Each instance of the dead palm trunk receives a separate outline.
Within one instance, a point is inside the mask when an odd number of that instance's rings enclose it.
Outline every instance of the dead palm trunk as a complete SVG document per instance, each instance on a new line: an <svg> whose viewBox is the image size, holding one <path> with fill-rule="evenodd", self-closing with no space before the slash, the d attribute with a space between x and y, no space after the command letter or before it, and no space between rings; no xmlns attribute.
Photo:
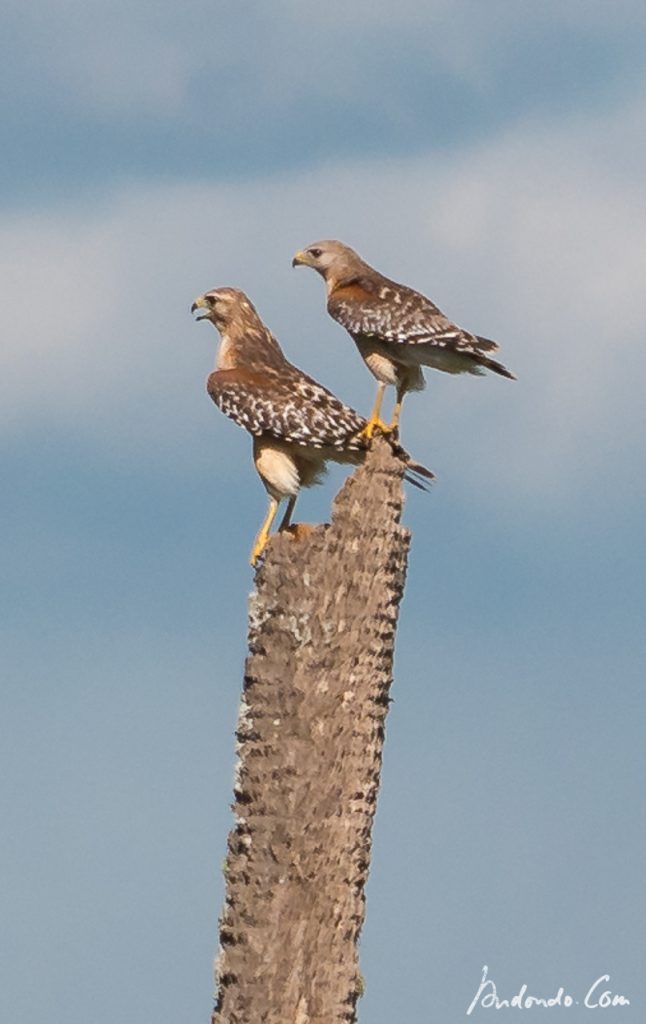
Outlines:
<svg viewBox="0 0 646 1024"><path fill-rule="evenodd" d="M377 440L365 464L348 480L335 500L331 525L317 527L303 539L284 534L272 539L251 600L248 655L238 727L239 759L235 788L236 823L228 838L225 906L221 917L217 1004L211 1024L333 1024L355 1020L360 981L357 946L365 911L364 889L370 861L372 823L376 807L398 608L402 596L410 536L400 525L403 468L386 443Z"/></svg>

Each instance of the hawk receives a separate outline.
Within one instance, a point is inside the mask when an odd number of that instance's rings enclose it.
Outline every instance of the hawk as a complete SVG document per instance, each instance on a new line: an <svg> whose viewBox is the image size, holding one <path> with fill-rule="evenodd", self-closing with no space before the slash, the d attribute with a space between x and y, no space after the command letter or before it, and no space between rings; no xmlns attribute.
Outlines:
<svg viewBox="0 0 646 1024"><path fill-rule="evenodd" d="M254 544L250 561L255 566L265 548L281 501L287 498L287 506L279 530L289 526L299 490L321 482L328 461L356 464L364 459L368 447L365 435L365 419L288 361L275 337L263 323L249 298L240 290L223 286L205 293L192 302L191 313L198 313L197 320L209 320L217 329L221 338L215 369L207 379L207 391L220 410L252 434L255 467L269 496L268 510ZM410 473L432 480L433 474L424 467L416 465L398 445L393 444L393 451L406 463L408 480L423 487Z"/></svg>
<svg viewBox="0 0 646 1024"><path fill-rule="evenodd" d="M392 281L370 266L350 247L336 240L315 242L295 255L291 264L312 267L325 279L327 291L327 309L330 315L349 332L367 366L379 382L374 406L365 430L369 439L376 428L386 433L397 432L404 395L409 391L422 390L425 384L422 367L426 366L452 373L482 374L486 368L512 380L516 377L504 366L490 357L499 347L496 342L470 333L453 324L431 300L411 288ZM380 418L384 389L389 384L396 386L396 401L392 423L387 427Z"/></svg>

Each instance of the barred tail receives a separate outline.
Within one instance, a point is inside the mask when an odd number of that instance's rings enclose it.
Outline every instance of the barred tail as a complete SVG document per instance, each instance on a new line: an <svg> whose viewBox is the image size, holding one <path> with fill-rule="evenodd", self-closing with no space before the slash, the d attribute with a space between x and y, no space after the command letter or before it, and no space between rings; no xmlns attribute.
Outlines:
<svg viewBox="0 0 646 1024"><path fill-rule="evenodd" d="M474 352L470 354L472 359L479 365L509 379L513 380L517 379L514 374L510 371L502 364L478 352Z"/></svg>

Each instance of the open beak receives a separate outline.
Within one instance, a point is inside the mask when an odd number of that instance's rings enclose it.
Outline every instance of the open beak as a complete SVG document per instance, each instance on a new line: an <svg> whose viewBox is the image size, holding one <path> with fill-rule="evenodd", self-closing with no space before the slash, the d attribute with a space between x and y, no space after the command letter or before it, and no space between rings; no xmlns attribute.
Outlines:
<svg viewBox="0 0 646 1024"><path fill-rule="evenodd" d="M292 267L296 267L300 265L309 265L309 259L305 251L300 251L295 254L292 260Z"/></svg>
<svg viewBox="0 0 646 1024"><path fill-rule="evenodd" d="M198 310L203 309L208 310L208 306L203 296L199 296L193 303L190 310L191 314L195 314ZM208 312L206 312L202 315L195 317L195 322L206 319L208 319Z"/></svg>

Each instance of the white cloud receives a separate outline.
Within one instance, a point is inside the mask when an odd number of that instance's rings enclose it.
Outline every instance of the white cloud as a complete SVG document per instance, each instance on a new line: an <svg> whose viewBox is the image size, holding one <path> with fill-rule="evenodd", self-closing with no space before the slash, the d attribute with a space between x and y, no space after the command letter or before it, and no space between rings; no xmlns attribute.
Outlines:
<svg viewBox="0 0 646 1024"><path fill-rule="evenodd" d="M186 310L195 294L214 284L235 284L246 288L293 358L363 409L372 399L372 385L350 341L325 317L322 286L312 273L289 269L292 251L319 236L342 236L385 272L424 290L461 324L502 341L502 359L520 375L518 384L497 380L457 380L434 374L426 395L409 397L404 420L405 440L419 457L442 461L460 456L473 487L489 479L524 498L550 486L582 486L625 432L634 434L642 408L641 377L646 369L642 336L646 309L643 275L646 226L634 127L644 113L637 108L615 118L526 125L500 139L439 158L323 166L316 171L237 185L127 186L103 204L73 204L40 217L18 218L0 232L0 302L6 312L2 418L16 430L70 428L126 448L171 438L188 446L213 412L202 398L201 381L210 367L216 339L207 325L193 326Z"/></svg>
<svg viewBox="0 0 646 1024"><path fill-rule="evenodd" d="M55 5L37 0L11 1L4 13L3 37L9 42L1 71L9 94L27 93L59 109L128 120L144 115L164 120L190 117L207 75L214 119L240 104L240 116L268 105L287 107L303 96L340 100L366 92L366 103L397 103L399 116L405 116L406 102L396 100L398 55L406 55L409 66L451 75L484 89L509 62L509 52L534 38L540 46L540 32L576 32L584 43L596 38L606 42L624 33L642 32L646 27L643 4L627 0L604 6L573 0L566 4L552 0L533 5L494 0L484 4L475 0L400 0L395 10L390 0L329 0L324 4L303 4L301 0L280 0L276 3L214 4L208 0L187 0L185 4L91 0L63 0ZM387 67L389 87L382 88L381 76Z"/></svg>

